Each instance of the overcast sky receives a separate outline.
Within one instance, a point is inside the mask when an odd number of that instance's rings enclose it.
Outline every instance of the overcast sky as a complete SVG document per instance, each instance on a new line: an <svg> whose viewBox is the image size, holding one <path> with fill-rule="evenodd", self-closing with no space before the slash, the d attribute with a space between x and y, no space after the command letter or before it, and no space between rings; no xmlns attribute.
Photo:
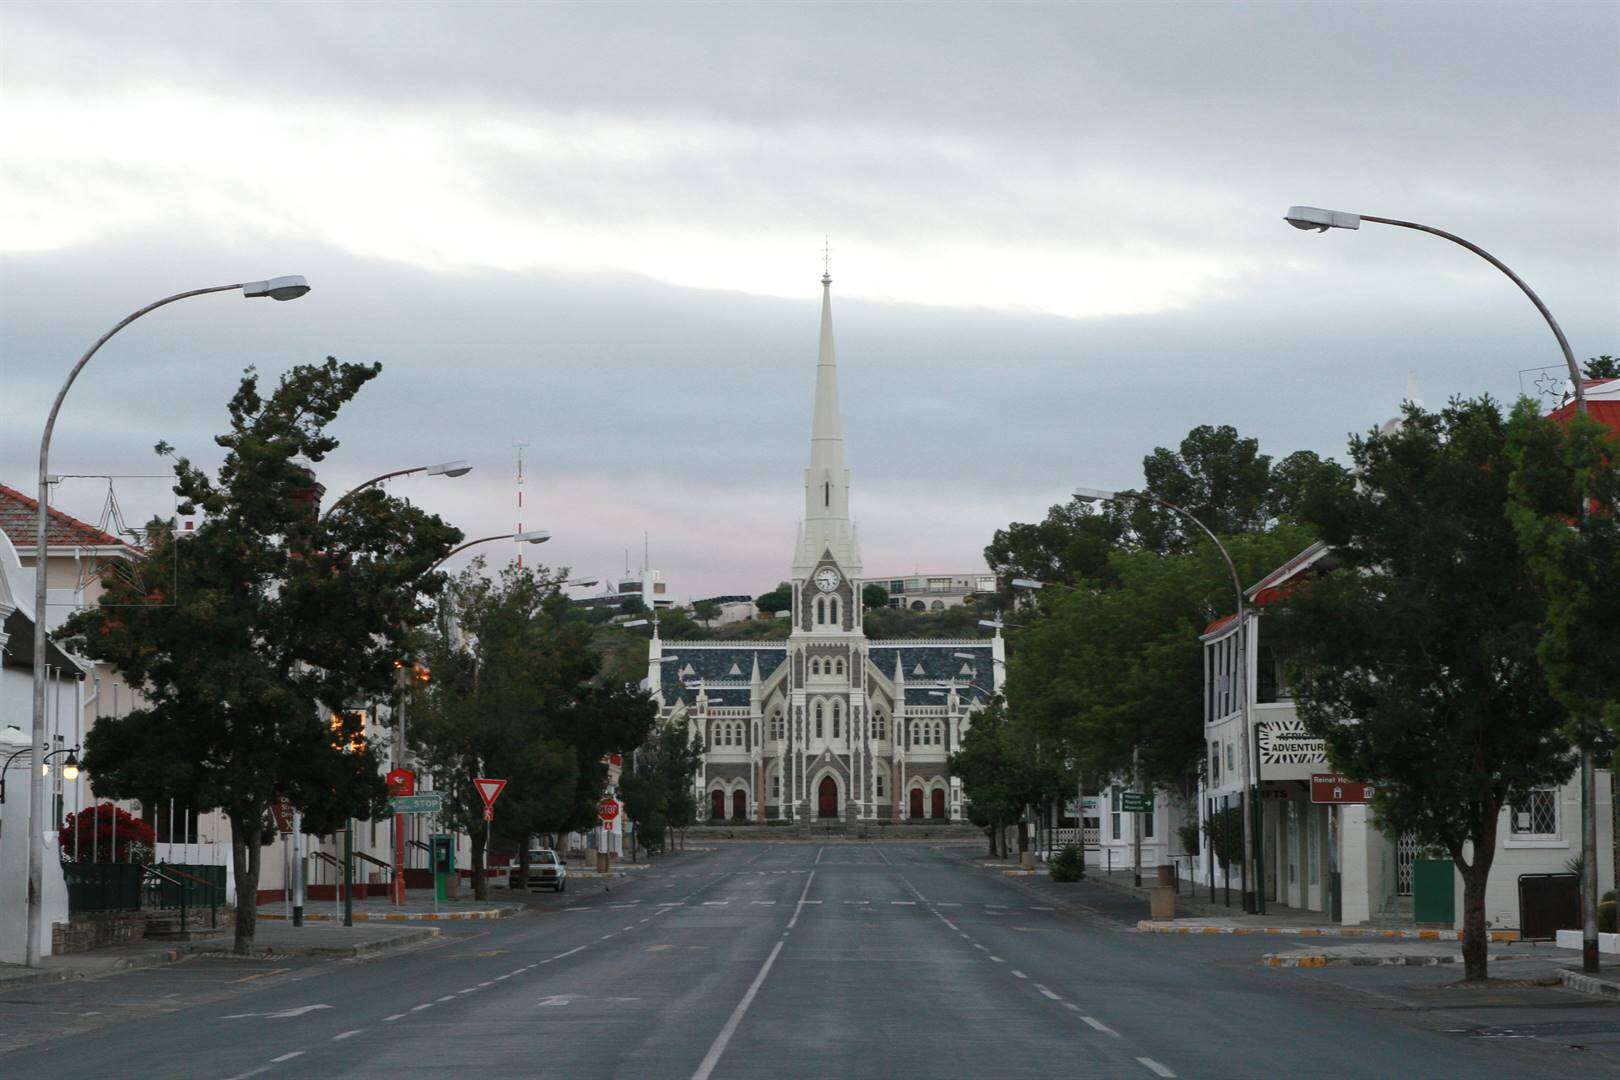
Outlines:
<svg viewBox="0 0 1620 1080"><path fill-rule="evenodd" d="M1136 483L1142 456L1200 423L1232 423L1278 457L1300 448L1342 456L1345 436L1394 414L1412 373L1428 405L1458 394L1517 395L1523 370L1561 362L1550 332L1512 284L1470 253L1431 237L1383 226L1306 235L1280 220L1295 202L1416 220L1464 235L1507 261L1543 295L1580 356L1620 352L1620 5L1605 3L961 5L9 4L0 18L0 481L31 491L39 430L51 396L79 352L126 312L176 290L280 274L306 274L314 291L290 305L207 296L149 315L105 348L69 397L54 440L53 472L154 473L159 438L208 461L241 367L273 373L328 355L385 366L342 419L322 479L339 489L389 468L465 456L477 470L461 480L409 478L393 488L476 534L513 527L513 443L527 441L527 526L552 530L545 561L613 574L644 535L677 595L764 591L788 572L808 447L823 237L830 237L847 452L868 575L975 568L995 527L1038 518L1073 487ZM124 480L118 490L134 517L171 504L155 481ZM62 506L96 521L106 482L63 483Z"/></svg>

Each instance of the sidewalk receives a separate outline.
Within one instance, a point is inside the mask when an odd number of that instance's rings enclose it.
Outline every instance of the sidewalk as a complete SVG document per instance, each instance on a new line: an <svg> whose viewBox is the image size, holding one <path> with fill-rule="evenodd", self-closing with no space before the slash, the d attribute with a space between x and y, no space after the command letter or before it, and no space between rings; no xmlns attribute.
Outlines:
<svg viewBox="0 0 1620 1080"><path fill-rule="evenodd" d="M0 990L35 984L95 978L118 972L175 963L192 956L234 956L232 931L228 926L220 937L186 942L154 941L47 957L41 968L33 969L18 965L0 964ZM322 957L342 958L364 956L411 946L439 936L437 927L373 925L346 927L329 924L296 928L285 922L260 922L256 927L253 956Z"/></svg>
<svg viewBox="0 0 1620 1080"><path fill-rule="evenodd" d="M467 897L435 903L430 889L407 890L405 906L396 909L386 897L356 898L353 903L353 917L356 924L382 922L421 922L498 919L519 913L524 906L516 900L496 900L478 901ZM341 902L323 900L305 904L304 919L306 923L341 923L343 914ZM284 901L259 907L258 918L261 922L284 922L290 919L289 910ZM504 888L490 890L492 896L510 892Z"/></svg>

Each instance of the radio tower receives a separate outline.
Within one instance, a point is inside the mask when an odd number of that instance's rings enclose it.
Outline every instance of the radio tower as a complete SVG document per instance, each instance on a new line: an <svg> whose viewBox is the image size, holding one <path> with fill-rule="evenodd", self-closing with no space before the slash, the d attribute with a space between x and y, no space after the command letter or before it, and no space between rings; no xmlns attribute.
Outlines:
<svg viewBox="0 0 1620 1080"><path fill-rule="evenodd" d="M528 440L514 442L516 454L516 474L515 479L517 520L515 531L520 534L524 531L523 519L524 509L524 489L523 451L529 444ZM516 565L521 570L523 566L522 544L518 542L515 546L516 552Z"/></svg>

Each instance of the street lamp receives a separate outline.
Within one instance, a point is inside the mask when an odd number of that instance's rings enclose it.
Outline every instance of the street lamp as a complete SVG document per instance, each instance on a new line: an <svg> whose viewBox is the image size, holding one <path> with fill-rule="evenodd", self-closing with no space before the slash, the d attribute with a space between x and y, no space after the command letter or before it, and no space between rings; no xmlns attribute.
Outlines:
<svg viewBox="0 0 1620 1080"><path fill-rule="evenodd" d="M1190 512L1166 500L1145 492L1117 492L1104 489L1077 488L1074 497L1085 502L1113 502L1140 499L1169 510L1197 526L1214 544L1227 566L1235 593L1237 630L1237 657L1236 678L1243 751L1242 757L1243 873L1244 888L1243 905L1245 913L1264 912L1264 900L1255 863L1255 847L1252 832L1253 801L1251 797L1251 743L1254 738L1249 729L1248 689L1246 675L1247 632L1244 591L1238 573L1227 549L1214 532Z"/></svg>
<svg viewBox="0 0 1620 1080"><path fill-rule="evenodd" d="M538 544L546 542L552 537L548 530L531 530L522 532L503 534L481 538L466 542L453 549L432 566L429 572L436 569L457 554L476 545L505 540L513 540L520 543Z"/></svg>
<svg viewBox="0 0 1620 1080"><path fill-rule="evenodd" d="M1577 412L1584 415L1588 412L1581 372L1565 335L1549 309L1525 281L1503 262L1479 246L1452 233L1420 223L1369 215L1339 212L1304 206L1289 207L1284 217L1295 228L1325 232L1329 228L1358 229L1362 220L1428 233L1450 241L1481 257L1513 281L1538 310L1553 333L1569 370ZM1582 911L1583 933L1582 966L1586 973L1599 972L1597 911L1596 792L1594 764L1590 750L1582 747L1580 759L1582 802ZM1587 501L1582 499L1583 520L1589 512Z"/></svg>
<svg viewBox="0 0 1620 1080"><path fill-rule="evenodd" d="M245 297L265 297L280 301L296 299L310 290L303 276L283 276L262 281L215 286L181 292L156 301L128 315L98 339L74 364L51 405L41 438L38 468L38 497L35 528L35 583L33 668L32 745L36 760L43 760L45 753L46 713L47 598L47 539L49 492L49 451L54 426L66 395L84 367L106 342L131 322L163 306L187 298L211 293L241 290ZM46 793L42 775L31 776L28 839L27 935L25 954L26 966L37 967L40 963L39 940L42 930L42 912L44 850L43 833L38 826L44 819Z"/></svg>
<svg viewBox="0 0 1620 1080"><path fill-rule="evenodd" d="M472 471L472 465L462 459L431 465L425 465L391 471L372 478L346 492L331 504L322 517L328 516L352 496L365 489L393 478L423 472L431 476L441 475L451 478L461 477Z"/></svg>

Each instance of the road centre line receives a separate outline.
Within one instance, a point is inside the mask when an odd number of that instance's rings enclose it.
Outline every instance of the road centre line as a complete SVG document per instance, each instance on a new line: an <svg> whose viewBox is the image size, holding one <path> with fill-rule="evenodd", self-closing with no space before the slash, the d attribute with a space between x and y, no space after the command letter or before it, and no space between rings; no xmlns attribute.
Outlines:
<svg viewBox="0 0 1620 1080"><path fill-rule="evenodd" d="M1043 987L1039 989L1042 994L1052 1000L1057 1001L1062 999L1057 994Z"/></svg>
<svg viewBox="0 0 1620 1080"><path fill-rule="evenodd" d="M806 899L814 879L815 871L811 871L806 880L804 888L798 901L793 915L787 925L787 929L793 929L799 918L806 903Z"/></svg>
<svg viewBox="0 0 1620 1080"><path fill-rule="evenodd" d="M332 1041L341 1041L361 1033L365 1029L355 1029L346 1031L333 1036Z"/></svg>
<svg viewBox="0 0 1620 1080"><path fill-rule="evenodd" d="M1013 976L1022 980L1027 980L1028 976L1021 971L1014 969L1010 971Z"/></svg>
<svg viewBox="0 0 1620 1080"><path fill-rule="evenodd" d="M454 994L441 996L435 1000L439 1003L449 1001L454 999L455 995Z"/></svg>
<svg viewBox="0 0 1620 1080"><path fill-rule="evenodd" d="M1116 1031L1100 1021L1092 1017L1082 1015L1081 1020L1097 1031L1104 1033L1116 1038L1121 1038L1120 1034Z"/></svg>
<svg viewBox="0 0 1620 1080"><path fill-rule="evenodd" d="M419 1012L433 1007L433 1003L423 1003L412 1007L409 1012Z"/></svg>
<svg viewBox="0 0 1620 1080"><path fill-rule="evenodd" d="M272 1064L276 1064L291 1060L304 1054L302 1049L297 1051L293 1051L271 1059Z"/></svg>
<svg viewBox="0 0 1620 1080"><path fill-rule="evenodd" d="M408 1014L404 1013L397 1013L384 1018L384 1022L392 1022L403 1018Z"/></svg>
<svg viewBox="0 0 1620 1080"><path fill-rule="evenodd" d="M1165 1078L1173 1078L1177 1075L1167 1067L1151 1058L1145 1057L1138 1057L1136 1060L1158 1076Z"/></svg>
<svg viewBox="0 0 1620 1080"><path fill-rule="evenodd" d="M728 1044L775 962L785 942L780 939L775 945L742 999L736 1007L693 1076L693 1080L708 1080Z"/></svg>

